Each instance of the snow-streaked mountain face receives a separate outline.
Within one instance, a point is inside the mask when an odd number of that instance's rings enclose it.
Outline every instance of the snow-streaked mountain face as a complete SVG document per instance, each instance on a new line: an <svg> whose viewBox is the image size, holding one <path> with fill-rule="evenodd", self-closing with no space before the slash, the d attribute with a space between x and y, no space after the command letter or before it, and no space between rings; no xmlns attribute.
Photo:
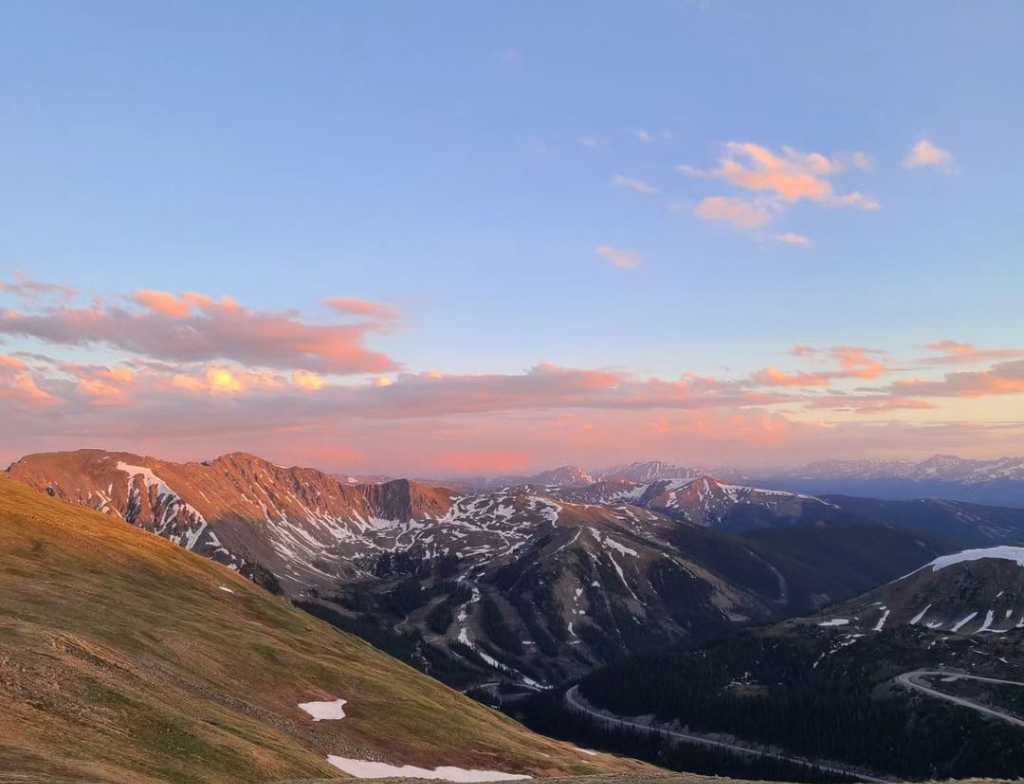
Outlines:
<svg viewBox="0 0 1024 784"><path fill-rule="evenodd" d="M705 469L682 467L661 461L652 461L636 462L625 465L614 466L595 473L595 478L604 481L628 481L640 483L648 483L661 480L693 479L710 473Z"/></svg>
<svg viewBox="0 0 1024 784"><path fill-rule="evenodd" d="M1000 546L967 550L938 557L910 574L835 609L815 622L819 627L841 629L844 634L874 634L898 626L907 625L939 633L965 635L985 635L1024 634L1024 547Z"/></svg>
<svg viewBox="0 0 1024 784"><path fill-rule="evenodd" d="M539 473L527 478L525 483L546 486L574 486L591 484L595 481L594 477L582 468L568 465Z"/></svg>
<svg viewBox="0 0 1024 784"><path fill-rule="evenodd" d="M230 454L207 462L179 464L135 455L89 451L29 456L10 466L10 476L59 498L96 508L262 580L270 573L289 598L345 615L370 613L396 632L422 635L422 643L491 678L497 673L526 684L554 682L649 645L705 637L732 625L774 620L842 597L819 591L798 593L789 588L781 571L749 546L714 531L835 520L836 508L816 498L722 483L711 477L585 483L590 477L569 466L539 477L543 482L489 490L454 490L403 480L358 485L311 469L282 467L246 454Z"/></svg>

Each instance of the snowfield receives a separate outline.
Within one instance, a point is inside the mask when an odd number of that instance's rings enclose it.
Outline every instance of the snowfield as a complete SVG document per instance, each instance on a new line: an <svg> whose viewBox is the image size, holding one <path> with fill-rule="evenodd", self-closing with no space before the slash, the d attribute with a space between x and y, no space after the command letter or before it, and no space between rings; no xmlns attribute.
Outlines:
<svg viewBox="0 0 1024 784"><path fill-rule="evenodd" d="M930 563L933 573L949 566L965 562L986 559L1002 559L1016 562L1019 566L1024 567L1024 547L1004 546L966 550L937 558Z"/></svg>
<svg viewBox="0 0 1024 784"><path fill-rule="evenodd" d="M313 717L313 721L330 720L339 720L346 717L343 708L347 701L343 699L338 699L333 701L325 701L302 703L298 704L298 707Z"/></svg>
<svg viewBox="0 0 1024 784"><path fill-rule="evenodd" d="M442 766L432 770L409 765L396 766L387 763L352 759L333 755L329 755L327 759L330 764L355 777L367 779L401 777L410 778L443 780L459 782L486 782L530 779L530 776L492 771L460 768L451 766Z"/></svg>

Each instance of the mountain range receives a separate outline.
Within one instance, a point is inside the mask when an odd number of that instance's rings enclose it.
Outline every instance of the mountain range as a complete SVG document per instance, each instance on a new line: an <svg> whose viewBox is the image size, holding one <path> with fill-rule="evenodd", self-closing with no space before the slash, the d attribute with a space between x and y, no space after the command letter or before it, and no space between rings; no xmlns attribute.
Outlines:
<svg viewBox="0 0 1024 784"><path fill-rule="evenodd" d="M683 641L697 644L735 626L770 623L845 600L910 570L970 539L1006 544L1024 536L1024 513L979 507L961 528L936 530L917 517L911 526L885 503L869 515L832 500L726 483L707 476L637 482L622 478L597 480L568 471L555 472L569 484L528 484L488 490L452 489L406 480L356 484L313 469L284 467L240 452L202 462L181 464L125 453L84 450L27 456L9 467L7 475L51 496L102 511L230 567L322 619L360 635L427 672L463 688L500 679L527 689L562 682L636 650ZM647 477L666 466L631 466L628 472ZM955 504L947 510L959 521L963 513Z"/></svg>

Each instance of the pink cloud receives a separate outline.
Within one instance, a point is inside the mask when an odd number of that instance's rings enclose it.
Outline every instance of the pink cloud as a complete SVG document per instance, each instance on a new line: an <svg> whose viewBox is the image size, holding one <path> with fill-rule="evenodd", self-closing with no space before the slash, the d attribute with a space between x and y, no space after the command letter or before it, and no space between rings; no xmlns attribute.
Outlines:
<svg viewBox="0 0 1024 784"><path fill-rule="evenodd" d="M964 343L946 339L928 344L924 347L937 355L924 358L921 362L925 364L971 364L991 361L1024 358L1024 349L990 349L980 348L970 343Z"/></svg>
<svg viewBox="0 0 1024 784"><path fill-rule="evenodd" d="M365 300L346 298L333 298L326 300L325 304L332 309L340 313L374 319L380 319L387 320L398 319L402 316L397 309L389 305Z"/></svg>
<svg viewBox="0 0 1024 784"><path fill-rule="evenodd" d="M70 363L63 363L58 366L61 372L75 379L78 391L92 399L93 404L101 406L127 406L132 404L131 392L136 383L136 374L126 367L93 366Z"/></svg>
<svg viewBox="0 0 1024 784"><path fill-rule="evenodd" d="M116 307L43 307L26 312L0 311L0 334L36 338L49 343L68 346L106 345L146 358L175 362L233 361L241 364L283 369L300 369L322 373L349 374L390 372L398 369L398 364L386 355L366 349L364 342L367 332L379 329L374 323L346 324L310 323L297 314L251 310L227 296L218 301L203 294L185 293L178 298L159 292L145 291L134 296L145 310L139 311Z"/></svg>
<svg viewBox="0 0 1024 784"><path fill-rule="evenodd" d="M692 177L717 179L758 196L755 200L724 196L705 197L693 212L702 219L726 222L737 230L752 230L764 226L797 202L807 201L827 207L848 207L864 210L876 210L882 208L877 199L859 192L837 193L830 178L849 169L869 170L873 163L863 151L830 158L817 152L804 152L788 147L775 152L761 145L749 142L728 142L717 168L706 171L687 165L676 166L677 170ZM813 243L802 235L791 232L775 236L777 240L810 247Z"/></svg>
<svg viewBox="0 0 1024 784"><path fill-rule="evenodd" d="M855 153L847 162L838 158L830 158L819 153L806 153L784 146L780 155L758 144L746 142L728 142L726 146L726 154L719 162L719 166L708 175L745 190L766 193L783 202L790 203L806 200L838 206L850 206L866 209L873 209L879 207L878 202L858 194L838 195L828 178L845 170L851 165L857 168L869 168L869 159L862 153ZM690 173L696 171L691 168L684 170Z"/></svg>
<svg viewBox="0 0 1024 784"><path fill-rule="evenodd" d="M949 151L942 148L927 139L923 139L916 143L909 153L905 157L903 161L903 167L909 169L929 167L936 168L951 173L954 169L954 157Z"/></svg>
<svg viewBox="0 0 1024 784"><path fill-rule="evenodd" d="M799 246L807 248L813 248L815 244L813 240L805 236L791 232L786 232L775 236L775 239L780 242Z"/></svg>
<svg viewBox="0 0 1024 784"><path fill-rule="evenodd" d="M141 290L131 295L131 300L156 313L174 318L184 318L191 314L191 307L188 302L177 297L170 293L152 290Z"/></svg>
<svg viewBox="0 0 1024 784"><path fill-rule="evenodd" d="M7 293L20 298L27 304L43 298L55 297L65 302L70 302L78 295L78 291L71 286L51 284L31 279L20 273L14 272L14 282L5 282L0 279L0 294Z"/></svg>
<svg viewBox="0 0 1024 784"><path fill-rule="evenodd" d="M894 393L905 396L974 398L988 396L1024 394L1024 360L1014 360L998 363L988 369L980 371L963 371L946 374L942 380L914 379L897 381L891 388Z"/></svg>
<svg viewBox="0 0 1024 784"><path fill-rule="evenodd" d="M770 222L774 216L773 210L767 205L749 201L740 198L715 196L703 199L694 210L694 214L701 219L728 223L731 227L742 230L757 228Z"/></svg>
<svg viewBox="0 0 1024 784"><path fill-rule="evenodd" d="M848 377L871 379L877 378L888 371L888 365L876 357L882 353L876 350L843 346L829 348L829 353L835 358Z"/></svg>
<svg viewBox="0 0 1024 784"><path fill-rule="evenodd" d="M726 145L727 156L720 161L719 167L711 175L743 189L755 191L766 191L787 202L793 202L802 199L825 201L833 196L833 186L823 178L834 172L835 166L829 159L817 154L807 155L788 151L784 158L757 144L731 142Z"/></svg>
<svg viewBox="0 0 1024 784"><path fill-rule="evenodd" d="M791 355L809 359L820 365L831 365L838 366L839 370L833 370L822 374L834 379L848 378L875 379L893 369L888 362L886 352L877 349L846 346L834 346L822 348L803 345L793 346L787 353Z"/></svg>
<svg viewBox="0 0 1024 784"><path fill-rule="evenodd" d="M957 342L957 341L947 339L935 342L925 345L929 350L944 354L961 356L965 355L969 356L976 353L976 348L973 344Z"/></svg>
<svg viewBox="0 0 1024 784"><path fill-rule="evenodd" d="M596 253L609 261L612 265L621 269L634 269L640 266L643 261L643 256L639 253L635 251L615 248L608 246L601 246L596 249Z"/></svg>
<svg viewBox="0 0 1024 784"><path fill-rule="evenodd" d="M31 374L29 366L21 360L13 357L0 355L0 402L6 401L18 408L28 407L49 406L58 402L52 395L40 388ZM11 419L5 419L5 427L10 425Z"/></svg>
<svg viewBox="0 0 1024 784"><path fill-rule="evenodd" d="M800 372L793 374L787 373L774 367L769 366L752 374L751 379L756 383L768 386L787 386L796 387L819 386L828 386L831 377L825 375Z"/></svg>

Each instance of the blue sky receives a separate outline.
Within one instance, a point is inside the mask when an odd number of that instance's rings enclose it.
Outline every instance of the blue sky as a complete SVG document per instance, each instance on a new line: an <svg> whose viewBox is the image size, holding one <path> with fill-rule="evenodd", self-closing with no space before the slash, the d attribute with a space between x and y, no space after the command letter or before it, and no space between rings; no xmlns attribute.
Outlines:
<svg viewBox="0 0 1024 784"><path fill-rule="evenodd" d="M244 3L6 2L0 35L0 281L15 275L78 290L78 305L100 296L108 308L141 290L228 296L256 314L298 310L304 323L330 323L329 296L390 304L402 317L365 333L365 346L392 358L401 372L516 378L539 364L669 380L687 373L736 381L766 366L802 371L794 345L871 348L905 363L944 339L971 345L979 356L971 372L991 370L983 351L1013 351L1024 345L1020 135L1024 122L1024 8L1018 3L640 2ZM92 366L170 359L151 347L141 351L104 338L55 339L8 328L0 352L29 352ZM900 413L900 423L1014 422L1022 396L1004 393ZM810 175L828 194L791 198L723 172L730 163L748 173L757 166L739 144L771 154L788 176ZM77 380L52 366L17 369L64 406L57 384ZM411 468L428 469L442 431L424 437ZM98 414L75 409L83 438L104 438ZM201 360L261 373L227 348ZM372 383L374 373L327 374L332 386ZM386 468L368 446L339 461ZM152 447L190 455L200 447L166 437ZM529 452L530 465L577 454L546 448ZM681 459L700 459L702 451L649 442ZM924 141L937 153L907 168L912 148ZM747 217L730 221L710 199L725 199ZM156 399L135 393L121 400L144 410ZM531 409L555 416L580 410L554 404ZM57 304L33 302L34 311L58 318ZM768 413L803 422L807 415L775 408ZM350 413L330 420L343 437ZM244 439L228 432L213 449ZM203 374L209 368L194 364L176 371ZM38 442L72 446L50 433ZM929 371L938 380L950 369L940 363ZM368 443L399 436L381 429ZM723 460L750 455L710 450ZM828 160L814 172L811 152Z"/></svg>

